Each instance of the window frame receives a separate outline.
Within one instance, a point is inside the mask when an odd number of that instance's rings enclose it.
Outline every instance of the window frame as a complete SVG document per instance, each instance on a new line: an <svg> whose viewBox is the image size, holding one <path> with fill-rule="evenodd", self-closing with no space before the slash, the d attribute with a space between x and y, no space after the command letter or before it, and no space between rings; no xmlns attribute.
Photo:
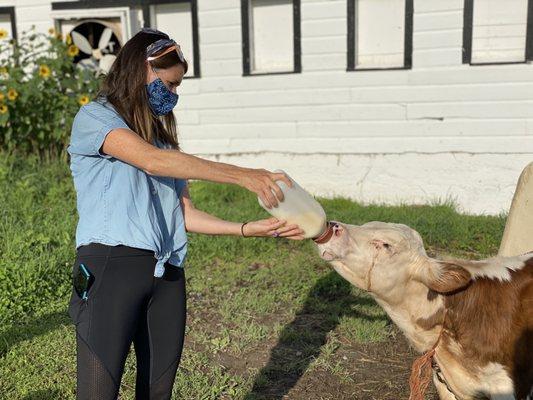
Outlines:
<svg viewBox="0 0 533 400"><path fill-rule="evenodd" d="M251 9L250 4L251 0L241 0L241 11L242 51L242 65L243 69L242 76L256 76L302 73L301 50L301 0L292 0L293 4L293 63L294 67L293 70L267 72L251 72L250 51L250 11Z"/></svg>
<svg viewBox="0 0 533 400"><path fill-rule="evenodd" d="M527 12L525 52L524 61L479 62L473 63L472 60L473 24L474 0L464 0L463 19L463 45L462 49L463 57L462 63L472 66L498 65L521 64L525 64L533 61L533 0L528 0L527 8Z"/></svg>
<svg viewBox="0 0 533 400"><path fill-rule="evenodd" d="M405 0L405 16L404 23L405 27L404 32L404 65L399 67L372 67L368 68L362 67L356 67L356 61L355 36L356 32L355 11L355 2L358 0L347 0L347 71L377 71L400 70L407 70L412 69L413 41L414 0Z"/></svg>
<svg viewBox="0 0 533 400"><path fill-rule="evenodd" d="M201 77L200 58L198 12L197 0L81 0L77 1L57 2L51 2L53 12L59 10L63 11L72 10L100 8L135 7L141 7L143 13L144 27L149 27L151 18L150 6L155 5L179 3L190 3L191 8L193 43L193 49L194 71L193 75L184 77L184 79L193 79Z"/></svg>
<svg viewBox="0 0 533 400"><path fill-rule="evenodd" d="M17 41L18 37L16 23L15 7L13 6L3 6L1 7L0 8L0 14L5 15L9 15L11 24L11 35L13 40Z"/></svg>

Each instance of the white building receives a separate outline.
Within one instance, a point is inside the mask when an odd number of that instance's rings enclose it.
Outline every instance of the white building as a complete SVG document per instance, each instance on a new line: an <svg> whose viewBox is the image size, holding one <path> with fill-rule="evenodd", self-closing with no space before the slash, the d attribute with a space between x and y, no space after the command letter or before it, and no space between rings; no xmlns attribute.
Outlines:
<svg viewBox="0 0 533 400"><path fill-rule="evenodd" d="M312 193L326 196L343 195L363 202L426 203L436 199L453 198L465 212L494 214L508 209L519 173L533 158L533 22L533 0L96 0L90 1L0 0L0 25L13 35L34 26L45 33L52 25L66 33L73 29L98 36L98 23L111 27L120 45L146 24L166 32L180 43L193 67L182 85L177 110L182 147L187 152L235 164L285 170Z"/></svg>

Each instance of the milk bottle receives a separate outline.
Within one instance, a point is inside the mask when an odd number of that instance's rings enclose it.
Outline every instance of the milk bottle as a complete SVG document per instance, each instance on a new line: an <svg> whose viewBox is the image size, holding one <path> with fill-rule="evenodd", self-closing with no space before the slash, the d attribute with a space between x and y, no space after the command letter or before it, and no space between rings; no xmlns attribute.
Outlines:
<svg viewBox="0 0 533 400"><path fill-rule="evenodd" d="M307 192L291 178L289 178L294 186L288 187L286 183L282 181L276 181L284 195L284 200L278 203L278 206L268 209L258 196L259 204L269 213L276 218L286 220L288 225L293 224L297 224L304 232L303 236L306 238L318 238L328 231L329 225L327 221L325 212L320 204ZM274 172L285 173L281 169Z"/></svg>

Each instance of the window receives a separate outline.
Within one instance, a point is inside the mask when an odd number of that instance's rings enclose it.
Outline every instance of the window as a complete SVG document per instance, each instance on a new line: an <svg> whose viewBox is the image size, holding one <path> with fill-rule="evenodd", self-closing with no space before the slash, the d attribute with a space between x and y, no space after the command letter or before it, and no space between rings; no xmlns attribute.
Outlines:
<svg viewBox="0 0 533 400"><path fill-rule="evenodd" d="M3 30L7 32L8 38L17 40L17 35L15 15L15 11L14 7L0 7L0 30Z"/></svg>
<svg viewBox="0 0 533 400"><path fill-rule="evenodd" d="M198 42L197 25L195 7L196 2L182 2L178 3L160 4L151 6L150 10L151 22L151 26L168 34L178 42L189 65L189 69L185 77L200 77L200 69L199 62L195 56L198 55Z"/></svg>
<svg viewBox="0 0 533 400"><path fill-rule="evenodd" d="M348 0L348 47L347 51L348 59L348 70L389 69L404 69L411 68L412 52L413 18L413 0Z"/></svg>
<svg viewBox="0 0 533 400"><path fill-rule="evenodd" d="M74 44L78 47L79 51L72 61L81 68L92 70L99 73L107 73L116 59L116 55L122 46L126 38L131 37L131 26L130 11L127 7L107 8L92 8L88 9L78 8L53 9L56 3L52 3L53 10L51 14L56 30L65 37L69 33Z"/></svg>
<svg viewBox="0 0 533 400"><path fill-rule="evenodd" d="M465 0L463 43L463 62L474 65L485 64L521 63L533 59L531 50L533 7L533 1L523 0Z"/></svg>
<svg viewBox="0 0 533 400"><path fill-rule="evenodd" d="M56 21L56 25L63 31L73 26L77 26L83 20L98 18L98 20L110 28L114 28L114 32L120 42L125 42L135 34L143 26L151 26L167 33L179 43L189 64L189 69L185 77L200 77L198 30L197 0L143 0L142 2L130 0L81 0L79 1L70 1L52 2L52 15Z"/></svg>
<svg viewBox="0 0 533 400"><path fill-rule="evenodd" d="M252 75L301 72L300 16L300 0L241 0L243 48L243 75Z"/></svg>

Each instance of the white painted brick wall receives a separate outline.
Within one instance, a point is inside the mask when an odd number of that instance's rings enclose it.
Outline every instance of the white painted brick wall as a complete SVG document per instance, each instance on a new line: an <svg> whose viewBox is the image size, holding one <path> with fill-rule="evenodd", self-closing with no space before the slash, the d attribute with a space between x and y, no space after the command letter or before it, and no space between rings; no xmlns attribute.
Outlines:
<svg viewBox="0 0 533 400"><path fill-rule="evenodd" d="M330 196L341 195L365 202L406 203L426 203L438 199L453 198L465 212L495 214L508 209L517 179L523 167L533 159L533 66L529 64L490 66L470 66L462 64L463 0L414 0L413 69L404 71L370 71L346 72L347 0L302 0L302 74L242 77L240 0L198 0L200 49L202 75L201 79L188 79L182 84L180 102L176 110L183 149L205 157L248 166L284 169L314 194ZM50 0L16 0L18 31L34 23L45 32L51 25ZM0 0L0 6L13 5L13 1Z"/></svg>

